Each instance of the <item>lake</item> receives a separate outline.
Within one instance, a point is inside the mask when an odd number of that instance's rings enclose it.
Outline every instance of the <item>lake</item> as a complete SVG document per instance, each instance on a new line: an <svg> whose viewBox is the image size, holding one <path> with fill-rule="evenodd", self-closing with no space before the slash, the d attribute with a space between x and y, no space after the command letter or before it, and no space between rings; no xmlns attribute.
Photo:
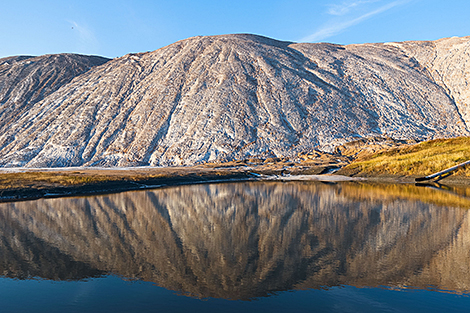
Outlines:
<svg viewBox="0 0 470 313"><path fill-rule="evenodd" d="M470 308L470 189L442 186L388 185L353 182L334 183L304 182L240 182L183 186L88 197L45 199L0 204L0 294L1 312L319 312L464 312Z"/></svg>

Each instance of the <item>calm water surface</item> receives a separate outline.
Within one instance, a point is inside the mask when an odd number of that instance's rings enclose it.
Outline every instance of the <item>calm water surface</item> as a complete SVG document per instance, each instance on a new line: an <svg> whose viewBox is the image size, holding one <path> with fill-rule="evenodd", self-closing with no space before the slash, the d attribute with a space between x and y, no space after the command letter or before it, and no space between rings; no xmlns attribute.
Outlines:
<svg viewBox="0 0 470 313"><path fill-rule="evenodd" d="M344 312L467 312L470 305L470 188L446 188L442 190L410 185L371 185L355 183L328 184L299 182L241 183L198 185L89 197L50 199L0 204L0 312Z"/></svg>

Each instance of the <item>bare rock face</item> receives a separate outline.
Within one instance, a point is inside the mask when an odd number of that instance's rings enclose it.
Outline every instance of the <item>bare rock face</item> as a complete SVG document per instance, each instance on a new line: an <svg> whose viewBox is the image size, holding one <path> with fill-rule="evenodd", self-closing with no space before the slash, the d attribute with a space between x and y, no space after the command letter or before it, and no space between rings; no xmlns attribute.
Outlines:
<svg viewBox="0 0 470 313"><path fill-rule="evenodd" d="M75 77L87 71L92 67L102 64L110 60L105 58L96 56L88 56L69 54L59 54L57 55L48 55L36 57L30 56L21 56L4 58L0 59L0 125L4 127L15 121L23 114L32 108L33 105L56 91L61 87L69 82Z"/></svg>
<svg viewBox="0 0 470 313"><path fill-rule="evenodd" d="M470 37L453 37L451 38L446 38L432 42L405 42L397 45L414 58L425 68L427 74L439 85L444 89L455 103L466 124L467 128L470 128Z"/></svg>
<svg viewBox="0 0 470 313"><path fill-rule="evenodd" d="M152 52L126 55L89 70L39 102L22 115L1 124L0 151L0 166L51 167L78 166L138 166L187 165L210 161L223 161L252 157L294 157L299 153L318 149L331 152L336 146L358 139L376 136L418 140L469 135L470 115L468 107L468 74L461 64L468 59L469 37L435 42L418 42L340 46L331 44L295 44L252 35L224 35L218 36L189 38Z"/></svg>

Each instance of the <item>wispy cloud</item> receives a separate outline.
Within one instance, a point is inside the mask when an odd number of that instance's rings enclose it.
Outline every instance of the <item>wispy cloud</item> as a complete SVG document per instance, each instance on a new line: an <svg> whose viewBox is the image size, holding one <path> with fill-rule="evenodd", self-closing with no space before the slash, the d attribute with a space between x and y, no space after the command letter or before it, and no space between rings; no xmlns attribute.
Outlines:
<svg viewBox="0 0 470 313"><path fill-rule="evenodd" d="M338 34L350 27L358 24L374 16L389 10L395 7L409 2L411 0L397 0L383 5L359 16L353 17L339 21L336 18L325 25L312 34L301 39L300 42L307 42L323 40ZM343 4L332 7L327 11L330 15L345 15L353 8L363 4L367 4L379 1L376 0L363 1L343 2Z"/></svg>
<svg viewBox="0 0 470 313"><path fill-rule="evenodd" d="M83 24L72 21L68 21L71 25L73 30L77 33L78 37L79 49L83 51L81 52L86 52L90 53L91 51L96 49L98 45L98 41L94 33L90 28Z"/></svg>
<svg viewBox="0 0 470 313"><path fill-rule="evenodd" d="M350 12L351 10L352 9L364 4L373 3L381 0L363 0L361 1L350 1L344 2L340 4L336 4L330 5L328 10L327 13L331 15L335 15L339 16L344 15Z"/></svg>

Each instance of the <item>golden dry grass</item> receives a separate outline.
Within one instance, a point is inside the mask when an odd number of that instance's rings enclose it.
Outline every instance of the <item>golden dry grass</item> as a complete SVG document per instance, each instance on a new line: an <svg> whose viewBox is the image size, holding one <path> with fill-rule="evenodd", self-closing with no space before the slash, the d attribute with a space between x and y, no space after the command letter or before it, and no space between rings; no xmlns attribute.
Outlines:
<svg viewBox="0 0 470 313"><path fill-rule="evenodd" d="M171 183L176 180L179 184L186 179L190 182L208 179L223 179L237 174L247 172L243 168L237 169L220 169L197 167L169 167L167 168L148 168L126 169L109 169L105 170L88 168L78 170L56 169L48 171L34 170L30 170L26 172L12 173L0 173L0 191L18 189L43 189L61 187L77 187L97 184L119 182L127 183L132 182L140 182L157 181L160 183Z"/></svg>
<svg viewBox="0 0 470 313"><path fill-rule="evenodd" d="M77 172L64 173L44 172L26 172L22 173L6 173L0 175L0 189L9 189L30 187L40 185L44 185L48 187L53 186L68 186L89 184L93 183L110 181L114 179L106 175L87 175Z"/></svg>
<svg viewBox="0 0 470 313"><path fill-rule="evenodd" d="M409 147L398 148L372 155L363 159L359 159L349 165L343 169L343 173L352 172L361 175L387 174L396 175L410 175L425 176L445 169L466 161L470 160L470 137L458 137L460 138L434 140L423 142ZM470 177L470 167L458 170L455 174Z"/></svg>

